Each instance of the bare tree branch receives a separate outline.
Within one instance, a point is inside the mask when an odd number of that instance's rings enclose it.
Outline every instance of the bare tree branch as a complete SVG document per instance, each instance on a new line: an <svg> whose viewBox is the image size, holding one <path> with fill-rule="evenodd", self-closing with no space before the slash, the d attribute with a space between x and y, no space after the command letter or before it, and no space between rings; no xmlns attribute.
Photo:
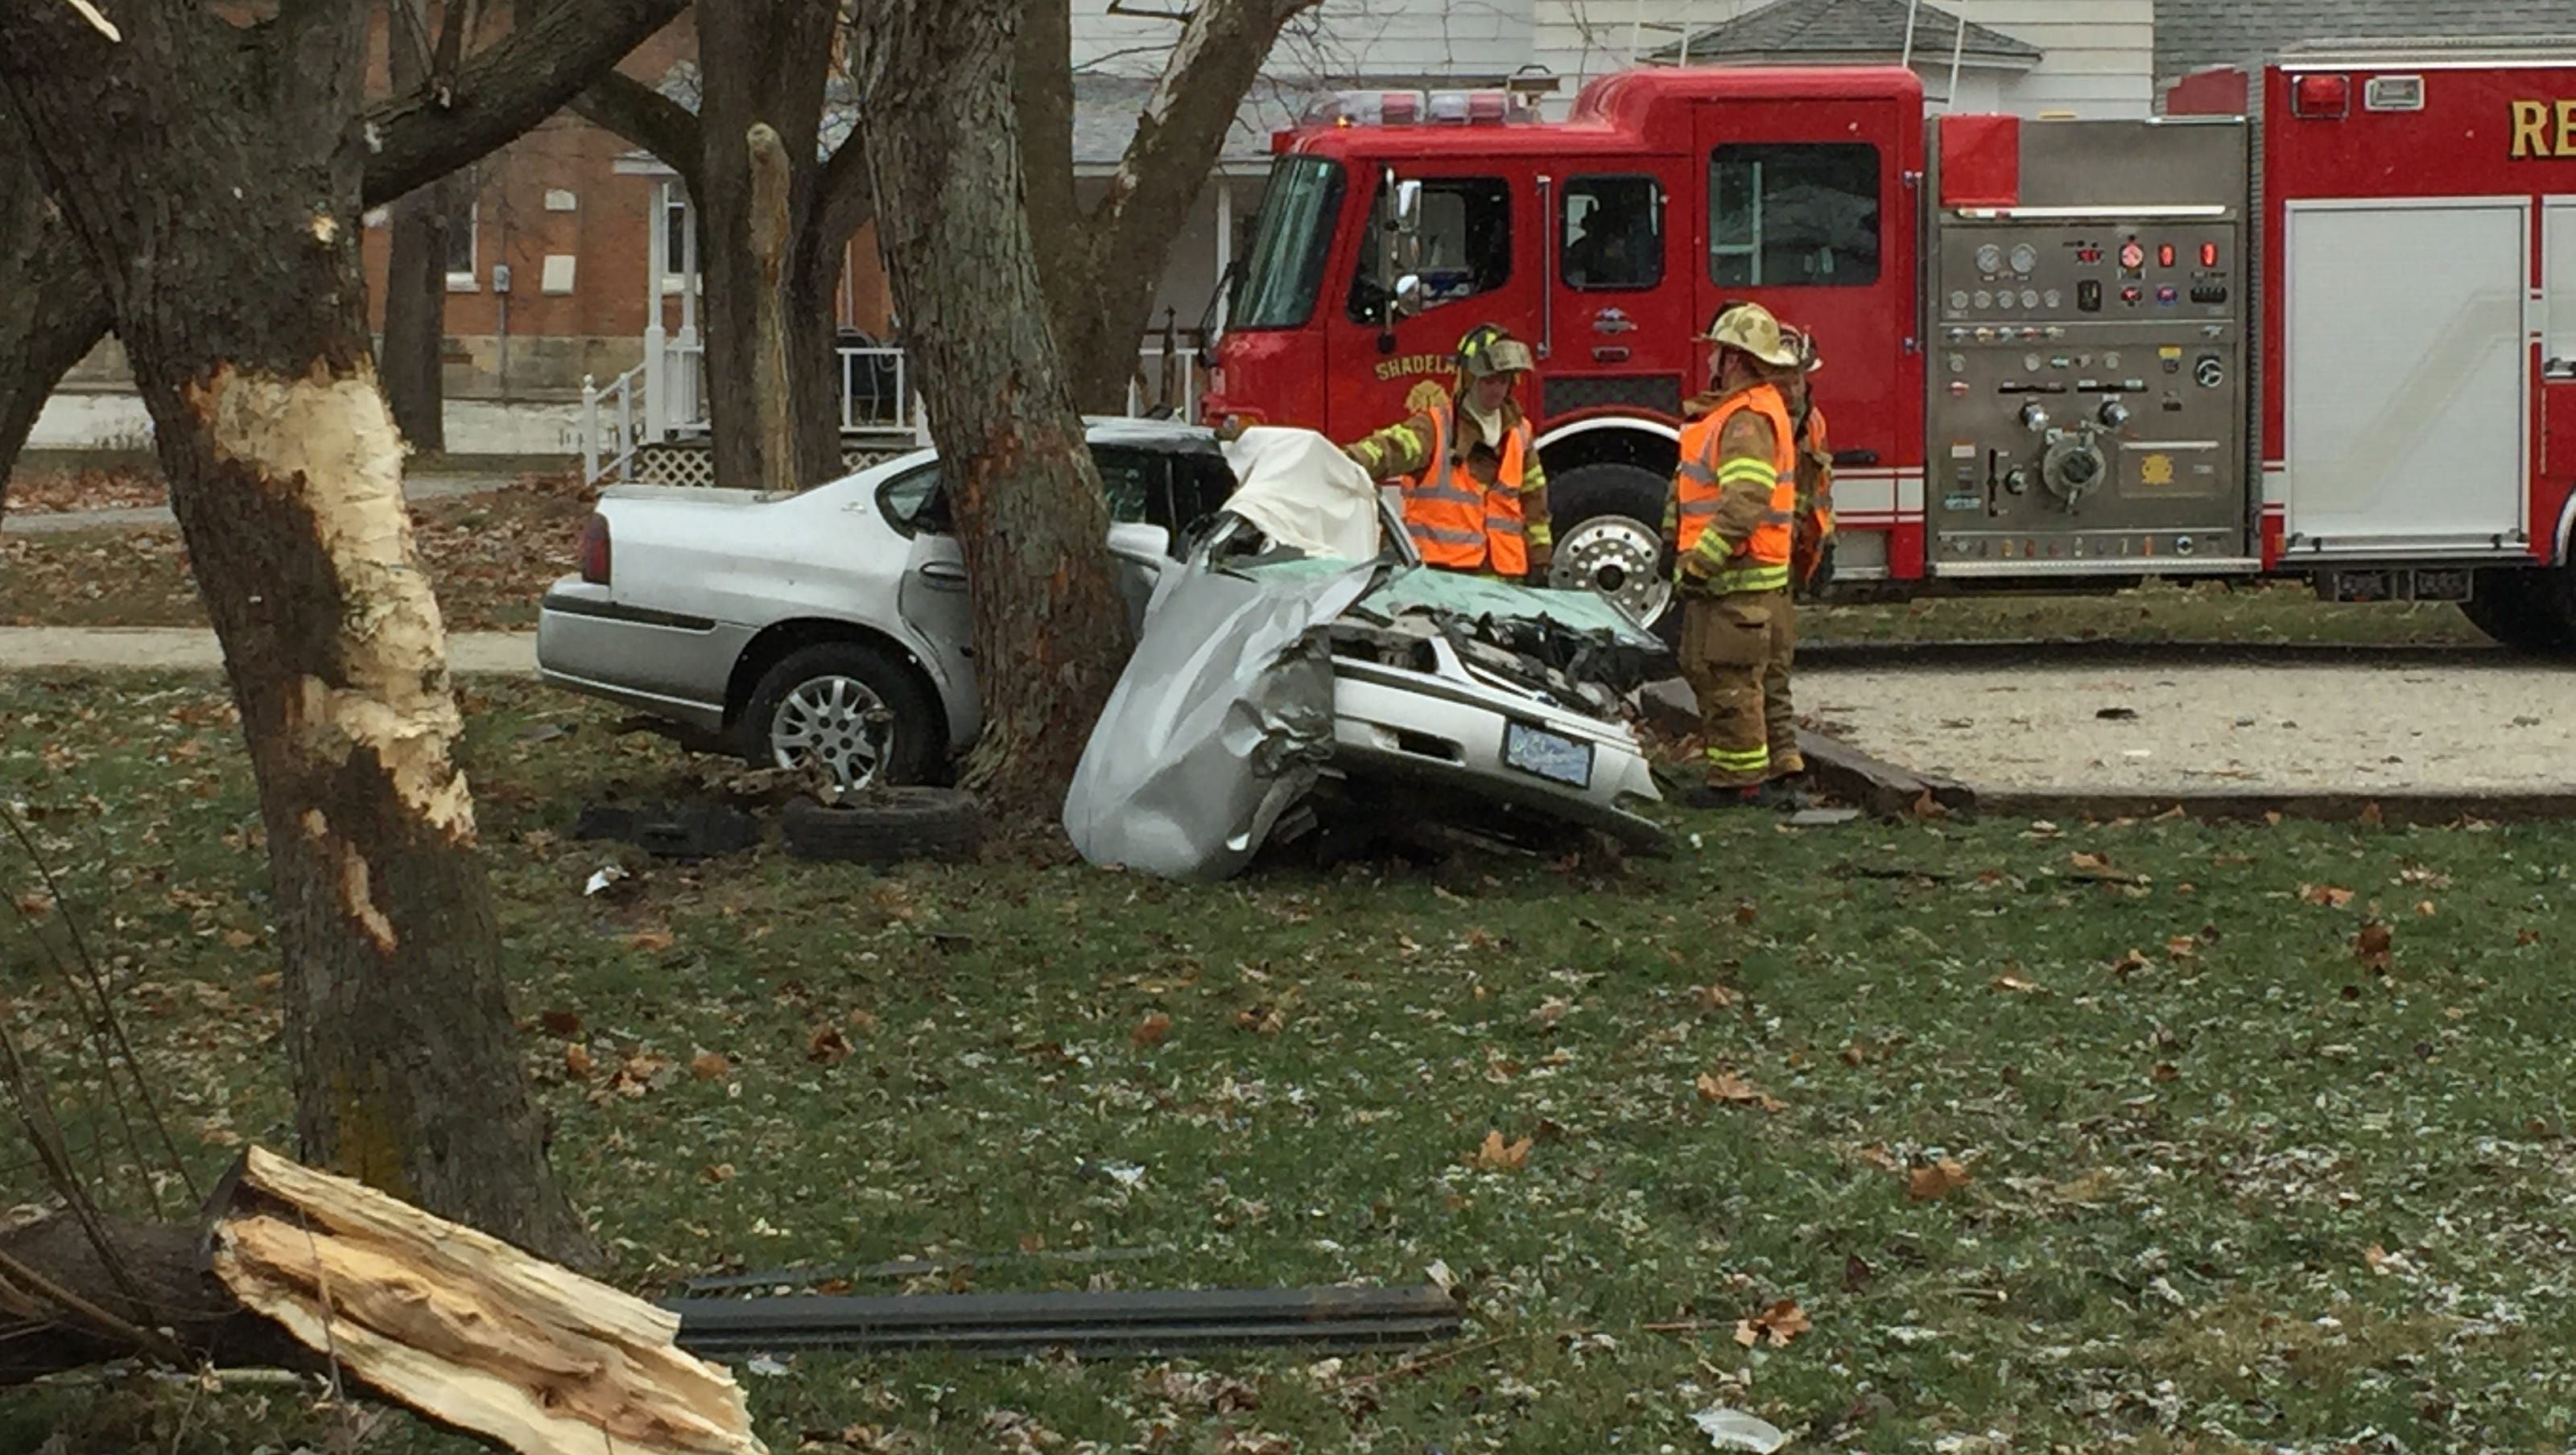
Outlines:
<svg viewBox="0 0 2576 1455"><path fill-rule="evenodd" d="M373 150L367 161L363 194L366 206L382 204L509 142L570 102L601 73L685 9L688 0L557 0L522 19L509 34L464 63L457 77L453 105L442 107L430 96L400 98L369 113Z"/></svg>
<svg viewBox="0 0 2576 1455"><path fill-rule="evenodd" d="M655 89L623 73L611 69L573 99L572 108L578 115L647 151L677 172L695 195L703 193L698 181L703 153L703 129L696 114Z"/></svg>
<svg viewBox="0 0 2576 1455"><path fill-rule="evenodd" d="M866 155L864 124L858 125L825 162L816 181L811 241L821 248L839 248L874 216L874 196Z"/></svg>

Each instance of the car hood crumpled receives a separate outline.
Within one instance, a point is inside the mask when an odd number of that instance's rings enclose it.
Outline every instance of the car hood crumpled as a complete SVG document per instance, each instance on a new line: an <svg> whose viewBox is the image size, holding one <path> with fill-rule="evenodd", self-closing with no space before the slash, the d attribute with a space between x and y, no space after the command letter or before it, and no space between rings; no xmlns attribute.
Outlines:
<svg viewBox="0 0 2576 1455"><path fill-rule="evenodd" d="M1324 558L1269 567L1256 572L1174 570L1156 593L1135 650L1086 746L1067 795L1063 823L1085 860L1181 880L1219 880L1240 871L1265 842L1278 818L1310 792L1331 760L1335 741L1332 651L1325 629L1376 582L1380 563Z"/></svg>

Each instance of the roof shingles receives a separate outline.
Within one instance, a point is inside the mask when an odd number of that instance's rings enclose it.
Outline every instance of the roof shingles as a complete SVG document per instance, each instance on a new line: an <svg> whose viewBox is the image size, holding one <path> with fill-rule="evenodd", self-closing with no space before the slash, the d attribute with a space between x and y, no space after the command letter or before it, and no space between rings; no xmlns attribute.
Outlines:
<svg viewBox="0 0 2576 1455"><path fill-rule="evenodd" d="M1913 52L1921 57L1937 51L1946 58L1958 36L1959 17L1930 4L1909 5L1906 0L1778 0L1734 19L1690 34L1687 39L1657 51L1654 59L1670 63L1687 54L1692 60L1748 57L1893 58L1905 52L1909 22L1913 28ZM2027 67L2042 60L2042 50L1987 26L1967 24L1961 54L1968 59Z"/></svg>
<svg viewBox="0 0 2576 1455"><path fill-rule="evenodd" d="M2322 41L2439 37L2454 39L2564 37L2576 29L2576 7L2567 0L2156 0L2156 76L2160 89L2189 74L2219 66L2258 66L2299 45Z"/></svg>

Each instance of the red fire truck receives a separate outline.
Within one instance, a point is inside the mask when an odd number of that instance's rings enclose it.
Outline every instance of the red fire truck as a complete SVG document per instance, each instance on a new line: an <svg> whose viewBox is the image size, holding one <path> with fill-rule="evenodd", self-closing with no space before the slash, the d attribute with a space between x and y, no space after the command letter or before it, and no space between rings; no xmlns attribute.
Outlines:
<svg viewBox="0 0 2576 1455"><path fill-rule="evenodd" d="M1651 620L1668 604L1657 533L1684 405L1708 377L1698 333L1724 300L1751 299L1815 334L1826 362L1813 381L1837 448L1838 580L1892 593L2003 588L2084 590L2158 577L2308 577L2334 599L2457 599L2491 635L2531 648L2576 645L2576 572L2568 563L2576 458L2576 56L2477 56L2433 47L2396 54L2318 54L2265 68L2193 79L2155 121L1926 115L1918 77L1899 67L1642 69L1591 83L1562 123L1540 122L1508 93L1350 93L1273 142L1276 160L1205 398L1206 417L1311 427L1347 442L1441 395L1459 336L1489 320L1530 341L1540 363L1523 390L1551 482L1558 586L1589 586Z"/></svg>

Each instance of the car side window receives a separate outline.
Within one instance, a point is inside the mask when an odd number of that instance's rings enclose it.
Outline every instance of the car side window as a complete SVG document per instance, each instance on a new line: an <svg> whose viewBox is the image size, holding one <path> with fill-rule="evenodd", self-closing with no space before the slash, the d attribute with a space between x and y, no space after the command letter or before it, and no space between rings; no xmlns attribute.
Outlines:
<svg viewBox="0 0 2576 1455"><path fill-rule="evenodd" d="M904 530L939 529L934 522L945 515L945 501L940 498L941 473L939 464L932 462L900 475L879 488L880 507L892 523Z"/></svg>
<svg viewBox="0 0 2576 1455"><path fill-rule="evenodd" d="M1167 471L1160 457L1136 451L1095 447L1091 453L1103 486L1110 518L1115 523L1167 523L1156 519L1166 491Z"/></svg>

